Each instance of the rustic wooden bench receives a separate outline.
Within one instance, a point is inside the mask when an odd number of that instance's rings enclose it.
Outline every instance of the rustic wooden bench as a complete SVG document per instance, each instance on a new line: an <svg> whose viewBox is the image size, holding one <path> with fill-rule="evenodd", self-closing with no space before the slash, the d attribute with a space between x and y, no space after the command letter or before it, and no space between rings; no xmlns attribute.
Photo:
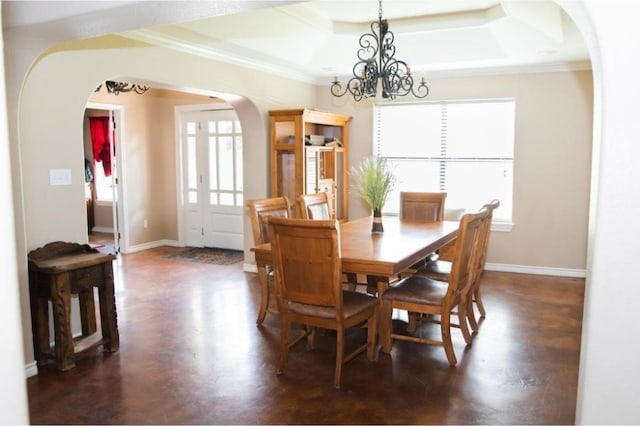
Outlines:
<svg viewBox="0 0 640 426"><path fill-rule="evenodd" d="M35 358L39 365L54 357L59 370L64 371L75 368L75 353L102 343L105 352L116 352L119 348L119 339L113 277L112 261L117 257L113 254L102 253L85 244L56 241L28 253L29 271L29 282L34 350ZM71 329L71 294L78 294L83 339L73 340ZM48 301L52 302L54 330L54 350L52 354L49 337L49 318ZM97 332L94 288L98 288L101 332L101 339L96 339Z"/></svg>

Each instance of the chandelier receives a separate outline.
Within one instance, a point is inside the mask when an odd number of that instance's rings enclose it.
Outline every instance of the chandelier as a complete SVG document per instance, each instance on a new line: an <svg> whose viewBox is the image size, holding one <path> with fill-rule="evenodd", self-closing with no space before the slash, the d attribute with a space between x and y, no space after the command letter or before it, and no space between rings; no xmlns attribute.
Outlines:
<svg viewBox="0 0 640 426"><path fill-rule="evenodd" d="M121 93L131 92L132 91L138 94L142 94L149 90L151 87L141 85L128 83L124 82L110 81L105 81L105 85L108 93L112 93L118 95ZM102 85L99 85L95 90L96 93L101 90Z"/></svg>
<svg viewBox="0 0 640 426"><path fill-rule="evenodd" d="M382 0L379 0L379 20L371 23L371 33L366 33L360 36L359 42L360 48L357 52L358 61L353 67L353 77L349 79L344 90L336 75L330 87L331 95L341 97L348 93L352 95L355 101L376 96L378 85L382 86L382 98L393 100L398 96L404 96L410 94L421 99L428 95L429 89L423 76L414 92L414 81L409 66L403 61L394 58L395 53L394 34L389 30L387 20L382 18Z"/></svg>

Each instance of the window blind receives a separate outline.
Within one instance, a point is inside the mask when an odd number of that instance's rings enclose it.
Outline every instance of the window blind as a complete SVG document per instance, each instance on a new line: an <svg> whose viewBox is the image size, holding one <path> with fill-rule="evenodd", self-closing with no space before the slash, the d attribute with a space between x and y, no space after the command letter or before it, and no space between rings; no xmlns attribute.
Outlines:
<svg viewBox="0 0 640 426"><path fill-rule="evenodd" d="M446 208L463 208L469 211L475 211L496 197L502 204L494 213L494 221L511 222L512 216L515 116L515 101L502 100L462 101L377 105L374 109L374 152L379 156L385 157L398 176L398 187L390 197L384 209L386 213L397 213L399 209L399 191L447 192Z"/></svg>

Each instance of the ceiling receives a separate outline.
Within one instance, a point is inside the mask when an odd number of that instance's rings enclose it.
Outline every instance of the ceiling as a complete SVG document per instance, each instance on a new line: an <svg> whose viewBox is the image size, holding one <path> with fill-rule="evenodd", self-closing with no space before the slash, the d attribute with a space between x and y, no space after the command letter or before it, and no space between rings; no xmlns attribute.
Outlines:
<svg viewBox="0 0 640 426"><path fill-rule="evenodd" d="M370 23L378 18L378 3L374 0L340 0L282 1L228 1L178 2L194 9L190 14L187 6L180 8L184 15L166 19L154 17L145 28L136 28L135 24L114 27L121 36L202 56L240 64L319 84L328 84L334 75L347 76L353 71L360 34L371 31ZM555 1L437 0L385 0L382 5L383 18L388 19L390 29L395 35L396 58L408 62L414 75L430 77L451 76L468 74L524 72L590 68L589 55L585 42L571 20ZM92 17L115 20L117 16L128 16L141 10L159 15L163 8L173 7L175 2L107 1L79 1L13 2L3 1L3 25L9 28L24 27L45 28L50 32L61 26L76 25ZM76 38L92 35L88 29L86 34L73 33ZM235 5L225 9L220 4Z"/></svg>

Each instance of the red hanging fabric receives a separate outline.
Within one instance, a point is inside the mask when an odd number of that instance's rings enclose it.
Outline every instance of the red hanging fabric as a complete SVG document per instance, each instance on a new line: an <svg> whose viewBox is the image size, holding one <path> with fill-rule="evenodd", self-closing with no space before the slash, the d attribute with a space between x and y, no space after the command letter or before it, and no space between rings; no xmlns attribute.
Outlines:
<svg viewBox="0 0 640 426"><path fill-rule="evenodd" d="M112 140L112 135L110 134L109 117L89 117L90 129L94 161L98 162L102 162L105 177L111 176L112 170L110 150L110 140Z"/></svg>

